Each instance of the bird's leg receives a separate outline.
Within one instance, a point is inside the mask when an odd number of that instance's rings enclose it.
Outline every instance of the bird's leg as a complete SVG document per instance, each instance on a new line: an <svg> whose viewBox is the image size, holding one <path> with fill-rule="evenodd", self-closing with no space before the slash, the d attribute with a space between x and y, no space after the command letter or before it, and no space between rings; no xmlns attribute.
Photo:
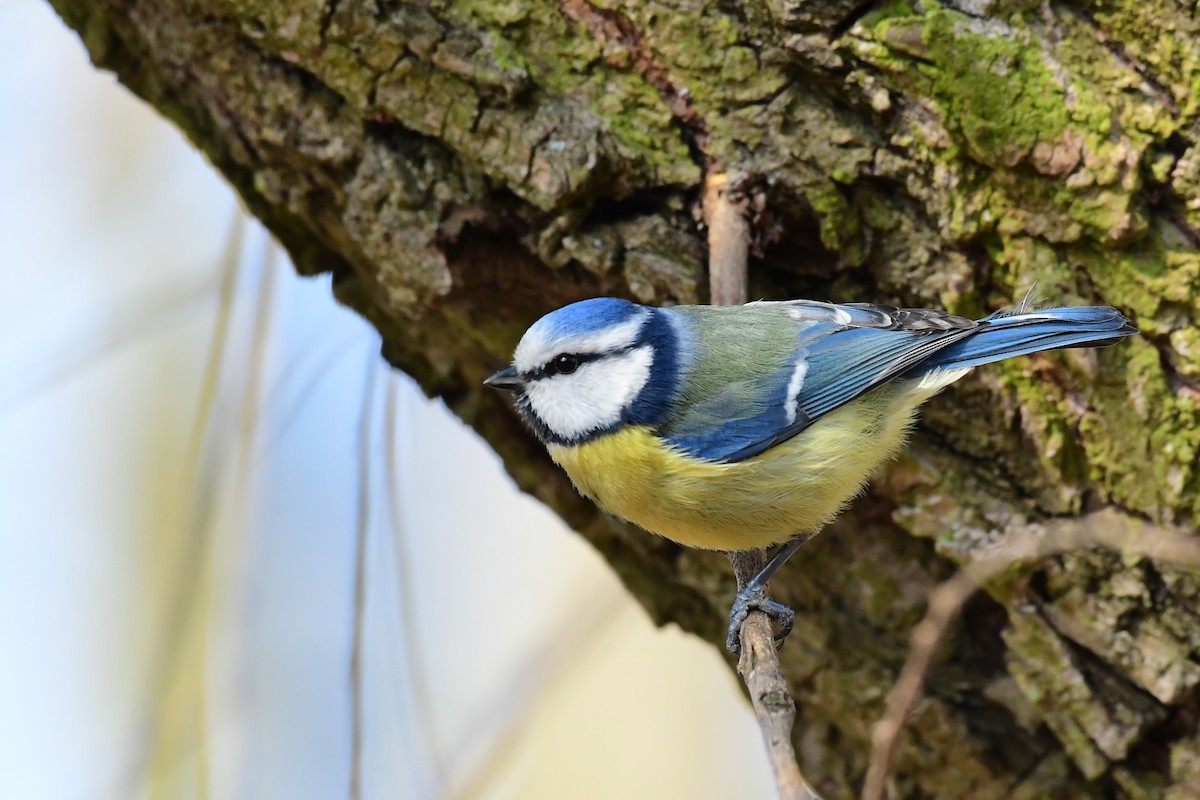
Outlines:
<svg viewBox="0 0 1200 800"><path fill-rule="evenodd" d="M766 596L766 584L783 564L811 538L810 534L789 541L751 578L740 587L731 608L726 643L728 651L737 654L740 650L740 630L747 616L754 610L762 611L780 628L774 638L780 648L792 629L795 613L786 606Z"/></svg>

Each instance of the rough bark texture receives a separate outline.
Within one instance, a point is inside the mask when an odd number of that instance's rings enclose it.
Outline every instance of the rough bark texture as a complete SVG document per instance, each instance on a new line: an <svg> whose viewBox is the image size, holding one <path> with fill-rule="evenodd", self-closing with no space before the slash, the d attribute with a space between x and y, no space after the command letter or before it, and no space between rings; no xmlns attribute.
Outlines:
<svg viewBox="0 0 1200 800"><path fill-rule="evenodd" d="M861 781L871 731L930 586L991 539L1045 518L1106 508L1191 530L1200 518L1198 401L1200 285L1200 35L1194 4L1180 0L877 2L853 0L475 0L398 3L368 0L51 0L96 60L180 126L282 241L303 273L333 272L336 295L382 330L387 358L441 398L500 452L519 486L546 501L602 552L652 614L719 643L733 582L723 556L683 550L606 519L578 497L482 377L505 362L522 329L544 311L587 295L613 292L656 303L703 300L705 248L695 209L706 173L719 168L737 179L755 215L757 259L750 264L751 296L857 299L940 305L960 315L980 315L1017 299L1034 280L1049 301L1113 303L1131 314L1145 335L1112 350L1044 355L986 368L932 402L913 448L833 530L811 545L772 585L800 614L783 658L800 708L798 747L806 774L828 799L852 796ZM1196 797L1199 793L1200 581L1164 566L1083 552L1015 576L972 603L902 741L892 789L895 798Z"/></svg>

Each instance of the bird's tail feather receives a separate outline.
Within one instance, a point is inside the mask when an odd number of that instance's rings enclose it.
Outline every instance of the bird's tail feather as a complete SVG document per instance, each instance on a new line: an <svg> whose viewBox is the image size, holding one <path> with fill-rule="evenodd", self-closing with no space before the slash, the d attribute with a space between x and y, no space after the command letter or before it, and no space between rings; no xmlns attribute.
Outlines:
<svg viewBox="0 0 1200 800"><path fill-rule="evenodd" d="M968 368L1008 358L1042 351L1085 346L1094 347L1107 345L1138 332L1120 312L1110 307L1088 306L1044 309L1038 311L1008 315L993 315L982 320L979 332L942 349L920 365L921 372L933 368Z"/></svg>

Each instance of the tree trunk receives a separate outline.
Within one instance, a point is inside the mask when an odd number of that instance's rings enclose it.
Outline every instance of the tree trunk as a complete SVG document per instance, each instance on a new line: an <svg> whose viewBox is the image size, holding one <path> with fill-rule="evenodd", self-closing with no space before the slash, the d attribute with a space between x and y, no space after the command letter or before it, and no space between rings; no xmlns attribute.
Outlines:
<svg viewBox="0 0 1200 800"><path fill-rule="evenodd" d="M861 782L871 735L931 586L997 538L1055 517L1149 521L1145 528L1194 527L1200 512L1198 397L1200 284L1200 40L1195 5L1178 0L878 2L851 0L600 0L326 1L324 6L269 0L51 0L96 61L180 126L287 248L302 273L333 272L336 296L380 328L386 358L447 404L498 450L518 484L554 508L604 555L656 620L674 622L720 646L734 580L720 554L688 551L605 518L578 496L498 394L481 388L481 379L506 362L521 331L539 315L570 300L607 292L657 304L705 299L705 238L697 208L706 174L727 173L747 203L755 234L749 294L936 305L973 317L1014 302L1034 283L1047 303L1108 302L1131 314L1143 335L1114 349L1043 355L985 368L929 403L911 451L774 582L774 594L800 612L782 659L799 705L798 747L806 774L829 799L853 796ZM939 660L897 755L893 798L1199 797L1200 580L1165 565L1085 551L1017 572L975 600Z"/></svg>

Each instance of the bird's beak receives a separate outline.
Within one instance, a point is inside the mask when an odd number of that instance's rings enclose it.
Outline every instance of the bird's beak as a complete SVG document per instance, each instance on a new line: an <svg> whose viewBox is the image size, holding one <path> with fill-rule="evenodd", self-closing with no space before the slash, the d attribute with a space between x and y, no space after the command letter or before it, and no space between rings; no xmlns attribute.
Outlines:
<svg viewBox="0 0 1200 800"><path fill-rule="evenodd" d="M524 383L514 367L510 366L495 373L484 381L485 385L495 388L510 391L517 391L523 387Z"/></svg>

